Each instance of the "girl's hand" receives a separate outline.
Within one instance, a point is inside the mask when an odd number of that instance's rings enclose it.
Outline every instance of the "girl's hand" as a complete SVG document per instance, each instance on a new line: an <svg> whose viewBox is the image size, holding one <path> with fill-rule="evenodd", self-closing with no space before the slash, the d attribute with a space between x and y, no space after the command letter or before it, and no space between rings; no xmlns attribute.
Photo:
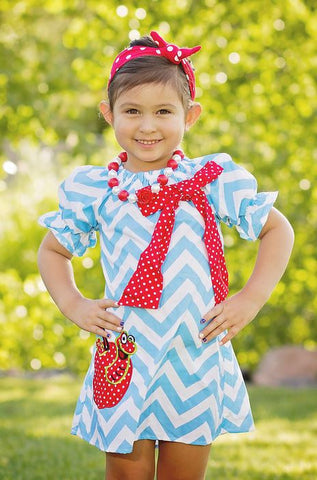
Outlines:
<svg viewBox="0 0 317 480"><path fill-rule="evenodd" d="M67 312L67 316L79 327L87 331L105 337L107 336L106 329L121 332L123 327L123 321L115 315L107 311L107 308L112 307L119 307L115 301L107 299L93 300L83 297L76 300L72 306L72 310Z"/></svg>
<svg viewBox="0 0 317 480"><path fill-rule="evenodd" d="M205 314L201 321L202 324L207 324L205 328L200 332L199 336L204 343L211 340L224 331L228 329L227 335L221 340L220 344L223 345L234 337L243 328L253 320L262 306L253 301L251 298L242 291L241 291L217 305Z"/></svg>
<svg viewBox="0 0 317 480"><path fill-rule="evenodd" d="M62 246L50 231L44 238L40 247L38 256L39 266L42 277L47 289L58 307L62 313L79 327L87 331L106 337L107 333L105 329L121 332L123 325L122 319L107 311L107 308L114 307L118 307L117 303L113 300L106 299L94 300L89 299L82 296L77 287L74 278L73 269L71 264L72 254L66 248Z"/></svg>
<svg viewBox="0 0 317 480"><path fill-rule="evenodd" d="M203 316L202 324L208 322L206 326L198 336L205 342L210 341L228 328L228 332L220 343L223 344L230 340L243 328L253 320L259 311L270 296L275 286L280 279L285 269L289 259L294 240L294 234L292 228L286 218L278 211L273 207L270 212L266 222L259 236L260 244L255 266L249 280L241 291L226 300L213 308Z"/></svg>

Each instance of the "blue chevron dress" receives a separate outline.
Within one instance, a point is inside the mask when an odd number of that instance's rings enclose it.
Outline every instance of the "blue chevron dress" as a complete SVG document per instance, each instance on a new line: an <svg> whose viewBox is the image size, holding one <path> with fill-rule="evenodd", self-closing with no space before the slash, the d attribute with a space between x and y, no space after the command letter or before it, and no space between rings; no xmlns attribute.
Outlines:
<svg viewBox="0 0 317 480"><path fill-rule="evenodd" d="M198 337L201 328L200 319L215 303L205 245L203 241L204 220L190 201L183 201L177 210L170 246L162 268L164 287L159 308L154 310L121 306L113 311L125 321L124 334L111 333L106 345L99 341L94 349L91 362L78 401L73 421L72 433L107 452L128 453L132 451L134 441L141 439L165 440L198 445L210 444L218 435L228 432L248 432L254 428L247 391L231 343L220 346L219 342L225 333L205 345ZM60 207L58 212L50 212L41 217L40 223L51 229L58 241L74 255L80 256L96 244L96 231L100 234L102 267L105 279L105 297L118 300L137 266L140 255L149 243L160 212L144 218L135 204L120 201L107 185L108 169L103 166L84 166L76 169L62 184L59 191ZM256 240L278 195L274 192L258 193L256 180L250 173L233 162L229 155L220 153L193 159L184 158L170 178L170 184L190 178L211 159L225 169L218 178L204 188L219 226L221 221L236 227L241 237L250 240ZM121 168L119 172L120 187L131 192L153 183L161 171L131 172ZM105 374L95 376L95 370L101 363ZM102 409L98 407L94 395L97 387Z"/></svg>

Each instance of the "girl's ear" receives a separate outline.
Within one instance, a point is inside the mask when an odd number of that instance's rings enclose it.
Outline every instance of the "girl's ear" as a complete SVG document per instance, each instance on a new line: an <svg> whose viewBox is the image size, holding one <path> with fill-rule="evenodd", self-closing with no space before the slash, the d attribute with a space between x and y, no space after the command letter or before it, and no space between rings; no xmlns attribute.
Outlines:
<svg viewBox="0 0 317 480"><path fill-rule="evenodd" d="M185 129L188 130L189 130L191 126L193 126L198 119L201 113L202 109L200 104L196 102L195 101L189 108L186 115L185 124Z"/></svg>
<svg viewBox="0 0 317 480"><path fill-rule="evenodd" d="M105 120L108 124L112 125L113 119L113 114L110 108L110 107L109 103L105 101L101 101L99 106L101 114L102 114Z"/></svg>

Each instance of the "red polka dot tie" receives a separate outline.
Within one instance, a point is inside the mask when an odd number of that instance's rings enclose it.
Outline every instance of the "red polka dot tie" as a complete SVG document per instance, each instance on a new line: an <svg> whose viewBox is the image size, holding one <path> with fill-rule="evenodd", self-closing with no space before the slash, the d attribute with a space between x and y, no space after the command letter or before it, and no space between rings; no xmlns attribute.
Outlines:
<svg viewBox="0 0 317 480"><path fill-rule="evenodd" d="M213 212L205 193L201 188L215 180L221 173L223 169L214 162L210 161L191 178L172 185L164 185L157 194L152 193L150 185L137 191L138 205L142 214L148 216L161 209L161 213L153 233L151 242L141 255L136 270L133 274L118 303L122 305L155 309L159 308L159 303L163 289L163 277L161 269L169 247L175 220L175 212L179 205L179 201L192 201L195 206L204 219L205 225L204 240L207 252L211 275L211 280L214 292L216 305L224 300L228 293L228 277L221 240Z"/></svg>

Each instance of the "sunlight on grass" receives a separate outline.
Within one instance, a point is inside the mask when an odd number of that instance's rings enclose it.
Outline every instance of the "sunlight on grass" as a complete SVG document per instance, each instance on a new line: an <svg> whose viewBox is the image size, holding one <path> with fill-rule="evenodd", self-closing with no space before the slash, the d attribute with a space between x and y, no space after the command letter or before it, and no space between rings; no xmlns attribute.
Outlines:
<svg viewBox="0 0 317 480"><path fill-rule="evenodd" d="M15 378L0 378L0 476L1 480L97 480L104 479L104 453L69 434L73 412L81 382L66 376L39 380ZM256 425L256 431L249 434L223 435L215 441L211 451L206 480L276 480L315 480L317 476L317 463L316 459L317 443L317 390L268 389L255 387L249 387Z"/></svg>

